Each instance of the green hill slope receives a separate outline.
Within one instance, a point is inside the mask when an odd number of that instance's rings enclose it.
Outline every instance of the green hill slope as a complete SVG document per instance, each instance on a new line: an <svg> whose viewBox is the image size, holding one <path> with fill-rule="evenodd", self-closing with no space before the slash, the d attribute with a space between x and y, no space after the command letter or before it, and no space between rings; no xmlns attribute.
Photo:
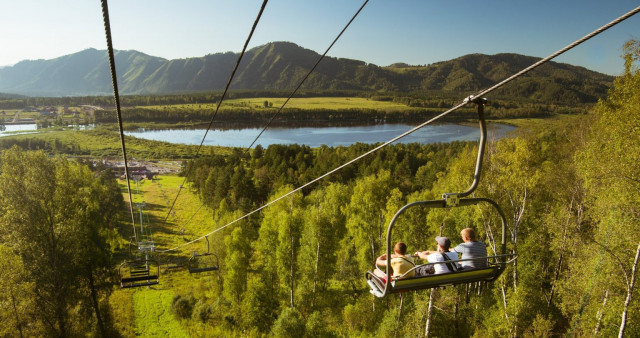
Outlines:
<svg viewBox="0 0 640 338"><path fill-rule="evenodd" d="M302 88L310 90L346 90L388 92L413 92L436 90L464 93L483 89L536 62L538 58L514 54L491 55L473 54L421 67L398 63L384 68L361 61L326 56ZM214 91L223 89L239 55L229 52L184 59L168 60L133 51L117 51L115 55L120 90L122 94L158 94ZM23 61L13 66L0 69L0 92L37 96L73 96L110 94L112 90L106 51L88 50L50 60ZM319 57L318 53L289 42L274 42L248 50L231 85L234 90L293 90ZM550 62L502 90L500 94L548 102L568 103L579 102L594 102L605 95L614 77L570 65Z"/></svg>

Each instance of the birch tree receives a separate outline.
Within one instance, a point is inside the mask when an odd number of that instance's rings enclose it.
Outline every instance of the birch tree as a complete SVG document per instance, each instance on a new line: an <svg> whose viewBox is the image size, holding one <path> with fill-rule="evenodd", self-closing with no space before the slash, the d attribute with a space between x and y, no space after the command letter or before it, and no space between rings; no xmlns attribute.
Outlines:
<svg viewBox="0 0 640 338"><path fill-rule="evenodd" d="M640 41L631 40L624 45L625 70L623 75L615 80L613 88L606 99L599 102L595 110L596 115L584 150L578 154L577 159L581 172L584 177L591 208L591 216L598 225L593 240L603 246L607 253L606 258L608 265L617 266L616 272L622 284L621 293L612 288L609 300L611 304L615 298L621 299L620 306L609 306L609 309L619 311L620 321L618 337L640 335L640 327L636 324L629 327L630 323L638 323L638 318L631 320L630 315L637 312L638 302L634 300L634 291L640 253L640 159L640 64Z"/></svg>
<svg viewBox="0 0 640 338"><path fill-rule="evenodd" d="M24 152L14 148L3 153L0 171L0 232L4 241L10 243L12 251L19 257L25 267L25 279L34 285L35 310L32 317L43 326L46 335L63 337L97 327L95 335L108 335L106 324L100 310L100 302L112 287L113 275L109 238L114 236L114 218L121 203L119 190L106 187L103 181L83 165L60 158L50 159L42 152ZM94 311L79 311L88 308Z"/></svg>

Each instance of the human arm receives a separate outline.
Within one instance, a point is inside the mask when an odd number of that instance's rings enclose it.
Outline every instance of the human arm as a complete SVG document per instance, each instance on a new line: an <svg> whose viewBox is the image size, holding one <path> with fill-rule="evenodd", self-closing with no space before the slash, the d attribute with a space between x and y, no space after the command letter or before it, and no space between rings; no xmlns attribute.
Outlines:
<svg viewBox="0 0 640 338"><path fill-rule="evenodd" d="M463 243L458 244L455 248L450 249L450 251L454 251L458 253L463 253L464 249L464 247Z"/></svg>
<svg viewBox="0 0 640 338"><path fill-rule="evenodd" d="M415 252L414 256L418 256L420 258L424 260L427 260L427 256L433 253L437 252L438 251L433 251L427 250L425 251L419 251Z"/></svg>
<svg viewBox="0 0 640 338"><path fill-rule="evenodd" d="M388 255L384 254L380 256L376 259L376 265L379 266L386 266L387 264L387 256Z"/></svg>

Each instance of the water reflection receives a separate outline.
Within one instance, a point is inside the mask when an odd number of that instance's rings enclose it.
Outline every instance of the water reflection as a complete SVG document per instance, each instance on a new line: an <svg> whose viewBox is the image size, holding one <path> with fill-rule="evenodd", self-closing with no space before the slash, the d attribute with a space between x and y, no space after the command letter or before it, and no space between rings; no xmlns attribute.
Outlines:
<svg viewBox="0 0 640 338"><path fill-rule="evenodd" d="M374 143L385 142L413 128L414 126L403 124L378 124L366 126L314 127L303 127L291 128L275 127L267 129L256 142L264 147L274 144L303 144L312 147L318 147L322 145L333 146L347 146L358 142L370 144ZM424 127L396 142L403 143L420 143L424 144L442 142L477 140L479 136L479 130L477 126L471 125L447 124L439 124ZM153 130L141 129L125 132L126 135L133 136L138 138L199 146L206 129L201 129L175 129ZM208 145L231 147L248 147L262 129L255 126L255 128L229 129L216 129L210 130L204 143ZM489 124L488 131L489 137L499 138L516 128L515 127L502 124Z"/></svg>
<svg viewBox="0 0 640 338"><path fill-rule="evenodd" d="M12 135L35 133L37 132L37 128L36 124L4 124L0 126L0 137Z"/></svg>

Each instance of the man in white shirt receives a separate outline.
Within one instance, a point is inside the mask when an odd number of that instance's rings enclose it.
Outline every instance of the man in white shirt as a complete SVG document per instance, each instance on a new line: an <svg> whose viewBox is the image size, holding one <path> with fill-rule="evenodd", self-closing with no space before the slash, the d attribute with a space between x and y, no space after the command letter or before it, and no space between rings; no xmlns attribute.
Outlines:
<svg viewBox="0 0 640 338"><path fill-rule="evenodd" d="M458 258L457 252L453 251L450 251L451 241L446 237L437 236L435 239L438 245L437 251L428 251L417 252L414 254L423 259L424 259L431 263L445 262L451 260L457 260ZM434 271L433 274L438 274L452 272L457 272L457 263L440 263L438 264L433 264Z"/></svg>

